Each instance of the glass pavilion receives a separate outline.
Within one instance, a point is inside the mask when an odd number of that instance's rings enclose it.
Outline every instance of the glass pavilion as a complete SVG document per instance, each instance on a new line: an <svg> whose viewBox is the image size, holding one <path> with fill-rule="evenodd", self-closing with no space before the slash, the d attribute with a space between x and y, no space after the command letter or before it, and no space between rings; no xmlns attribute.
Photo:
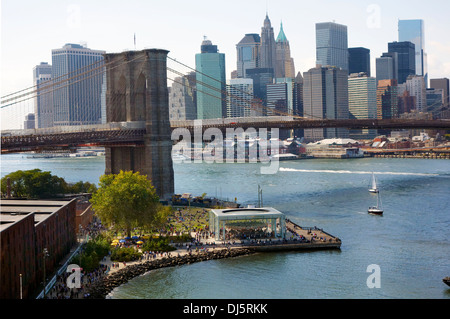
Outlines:
<svg viewBox="0 0 450 319"><path fill-rule="evenodd" d="M274 208L270 208L255 208L221 209L211 209L209 215L209 230L213 232L216 240L228 240L227 232L232 232L244 236L245 231L258 229L261 233L265 234L265 238L285 238L286 231L285 220L285 215ZM240 239L253 239L250 237L241 237Z"/></svg>

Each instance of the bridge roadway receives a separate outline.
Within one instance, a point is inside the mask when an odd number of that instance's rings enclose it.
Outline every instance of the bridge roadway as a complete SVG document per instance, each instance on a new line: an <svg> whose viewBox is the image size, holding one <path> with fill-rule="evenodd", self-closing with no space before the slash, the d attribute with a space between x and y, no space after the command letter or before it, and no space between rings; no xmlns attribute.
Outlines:
<svg viewBox="0 0 450 319"><path fill-rule="evenodd" d="M1 130L2 153L12 153L74 147L85 145L111 146L126 145L138 146L143 144L143 138L146 133L145 121L137 122L120 122L92 125L66 126L38 129L12 130ZM181 121L171 121L172 132L177 129L184 131L188 130L193 138L196 132L204 132L210 128L216 128L225 133L227 129L234 129L241 128L245 130L250 128L261 129L271 129L275 128L284 129L303 129L322 128L345 127L349 129L427 129L450 130L450 120L411 120L397 119L335 120L323 119L319 120L299 119L287 116L275 116L273 117L233 118Z"/></svg>

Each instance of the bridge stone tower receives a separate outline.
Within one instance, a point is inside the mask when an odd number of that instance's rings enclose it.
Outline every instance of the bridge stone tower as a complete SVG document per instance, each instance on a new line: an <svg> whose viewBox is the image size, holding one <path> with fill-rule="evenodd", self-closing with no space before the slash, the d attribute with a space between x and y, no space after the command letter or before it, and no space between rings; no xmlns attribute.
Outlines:
<svg viewBox="0 0 450 319"><path fill-rule="evenodd" d="M174 193L174 178L173 165L171 156L172 146L169 112L166 65L168 50L149 49L141 51L131 51L113 54L105 54L106 76L107 87L106 94L106 122L120 122L141 121L145 122L146 133L142 144L110 146L106 147L106 163L105 174L118 174L120 170L137 172L148 177L151 181L161 199L167 199Z"/></svg>

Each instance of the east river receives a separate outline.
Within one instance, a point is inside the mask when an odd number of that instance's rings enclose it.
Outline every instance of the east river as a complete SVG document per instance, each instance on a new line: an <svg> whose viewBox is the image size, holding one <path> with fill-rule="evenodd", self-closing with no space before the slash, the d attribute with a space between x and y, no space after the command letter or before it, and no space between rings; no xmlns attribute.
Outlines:
<svg viewBox="0 0 450 319"><path fill-rule="evenodd" d="M114 290L112 298L129 298L224 299L345 299L377 299L381 298L418 299L450 299L450 289L442 281L450 272L450 160L368 158L349 160L309 160L281 162L276 174L261 174L261 167L268 164L216 164L175 163L175 192L180 193L191 193L195 196L203 194L237 201L245 205L258 203L258 184L263 190L263 205L273 207L286 214L289 219L302 226L320 228L342 239L341 250L329 251L269 253L205 262L153 271L136 278ZM36 159L20 154L1 155L1 176L20 169L24 170L38 168L64 178L69 182L86 181L97 183L104 170L104 157ZM367 191L372 172L376 174L381 191L381 198L384 216L368 215L367 208L376 203L376 197ZM379 269L379 288L368 288L368 279L372 274L373 264Z"/></svg>

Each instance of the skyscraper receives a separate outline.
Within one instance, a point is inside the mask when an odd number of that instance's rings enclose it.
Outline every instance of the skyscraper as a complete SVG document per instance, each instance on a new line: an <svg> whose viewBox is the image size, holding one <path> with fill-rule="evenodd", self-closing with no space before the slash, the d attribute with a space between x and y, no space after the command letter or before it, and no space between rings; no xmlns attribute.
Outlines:
<svg viewBox="0 0 450 319"><path fill-rule="evenodd" d="M424 77L425 84L428 88L428 79L427 58L427 54L425 50L425 40L424 21L420 19L413 20L398 20L398 38L399 42L408 41L414 43L415 47L415 66L416 74Z"/></svg>
<svg viewBox="0 0 450 319"><path fill-rule="evenodd" d="M46 62L42 62L33 68L33 85L35 86L38 93L34 99L35 123L36 128L45 128L53 126L53 95L51 86L52 72L52 66Z"/></svg>
<svg viewBox="0 0 450 319"><path fill-rule="evenodd" d="M276 52L276 47L273 28L271 25L270 19L266 13L266 18L265 18L263 26L261 30L261 35L260 58L260 68L270 68L275 70Z"/></svg>
<svg viewBox="0 0 450 319"><path fill-rule="evenodd" d="M246 69L258 68L260 65L260 51L261 39L258 34L246 34L242 40L236 45L237 51L237 78L246 78Z"/></svg>
<svg viewBox="0 0 450 319"><path fill-rule="evenodd" d="M169 116L170 120L193 120L197 118L196 102L195 91L195 83L192 83L195 78L193 79L188 76L184 76L175 78L173 83L170 89L169 96Z"/></svg>
<svg viewBox="0 0 450 319"><path fill-rule="evenodd" d="M238 78L236 79L231 79L228 81L227 92L227 117L250 117L253 105L253 80L249 78Z"/></svg>
<svg viewBox="0 0 450 319"><path fill-rule="evenodd" d="M410 95L415 97L415 105L417 112L421 112L425 111L427 103L426 94L426 88L424 78L423 76L411 75L412 76L408 76L406 83L406 89L409 93Z"/></svg>
<svg viewBox="0 0 450 319"><path fill-rule="evenodd" d="M103 55L106 51L95 50L76 44L66 44L60 49L56 49L52 50L52 78L55 84L53 96L53 120L55 126L76 125L97 124L101 123L102 91L102 86L104 78L103 72L94 69L102 66L104 59ZM67 82L56 84L63 80L69 80Z"/></svg>
<svg viewBox="0 0 450 319"><path fill-rule="evenodd" d="M358 73L366 73L370 78L371 74L370 53L369 49L361 47L354 48L349 48L348 50L349 70L349 74Z"/></svg>
<svg viewBox="0 0 450 319"><path fill-rule="evenodd" d="M382 80L378 82L377 93L377 119L389 119L396 118L398 114L398 101L397 82L394 78L390 80Z"/></svg>
<svg viewBox="0 0 450 319"><path fill-rule="evenodd" d="M253 69L247 69L247 77L253 79L253 92L256 102L255 107L252 111L252 116L260 116L267 115L267 100L266 102L267 94L267 85L273 83L274 75L272 68L257 68ZM257 104L260 107L256 107Z"/></svg>
<svg viewBox="0 0 450 319"><path fill-rule="evenodd" d="M324 23L316 23L316 64L324 66L332 66L349 71L348 62L348 45L347 26L331 22Z"/></svg>
<svg viewBox="0 0 450 319"><path fill-rule="evenodd" d="M348 71L342 69L331 67L316 67L303 74L303 104L304 116L308 118L321 119L349 119L348 92ZM326 138L348 138L348 130L340 128L328 128L326 129L304 129L305 138L312 140L318 140Z"/></svg>
<svg viewBox="0 0 450 319"><path fill-rule="evenodd" d="M196 65L197 103L197 119L221 118L226 116L226 89L225 54L219 53L216 45L213 45L211 41L206 39L202 42L201 49L201 53L196 54Z"/></svg>
<svg viewBox="0 0 450 319"><path fill-rule="evenodd" d="M388 43L388 52L391 53L396 52L398 57L398 84L405 83L408 76L416 74L415 53L415 47L414 43L406 41L404 42L394 42Z"/></svg>
<svg viewBox="0 0 450 319"><path fill-rule="evenodd" d="M448 107L450 99L449 98L449 79L447 78L443 78L439 79L431 79L430 82L430 87L436 89L442 89L443 93L443 101L444 107Z"/></svg>
<svg viewBox="0 0 450 319"><path fill-rule="evenodd" d="M391 53L383 53L381 57L376 59L376 76L377 84L381 80L386 80L393 79L398 80L398 55L395 51Z"/></svg>
<svg viewBox="0 0 450 319"><path fill-rule="evenodd" d="M348 89L349 111L349 117L356 119L377 119L377 83L375 78L369 77L364 73L358 73L360 74L353 73L348 80ZM371 139L376 137L376 130L370 129L362 129L358 130L350 130L349 137L356 139Z"/></svg>
<svg viewBox="0 0 450 319"><path fill-rule="evenodd" d="M282 23L281 22L280 31L276 40L276 57L275 74L275 78L295 78L295 70L294 61L292 57L291 58L290 47L289 42L284 32Z"/></svg>

